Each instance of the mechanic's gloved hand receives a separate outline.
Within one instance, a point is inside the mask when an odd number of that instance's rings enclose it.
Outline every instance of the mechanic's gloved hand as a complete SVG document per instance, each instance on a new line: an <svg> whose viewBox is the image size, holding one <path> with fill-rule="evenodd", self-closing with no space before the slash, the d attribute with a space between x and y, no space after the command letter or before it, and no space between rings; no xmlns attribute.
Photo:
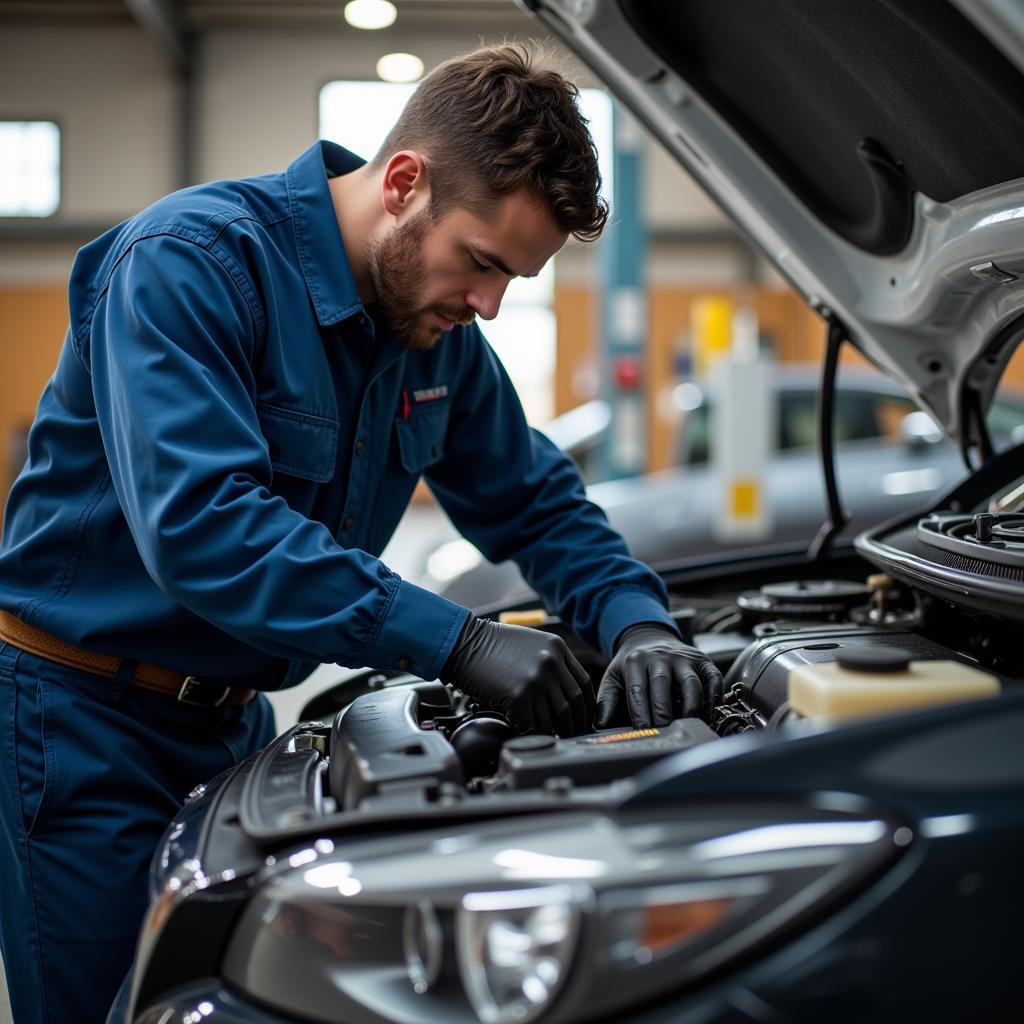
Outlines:
<svg viewBox="0 0 1024 1024"><path fill-rule="evenodd" d="M594 695L589 677L560 637L530 628L503 624L471 617L463 628L458 641L440 674L441 681L456 687L487 706L504 714L517 732L570 736L590 731L594 716Z"/></svg>
<svg viewBox="0 0 1024 1024"><path fill-rule="evenodd" d="M667 725L679 714L674 714L674 700L683 717L708 717L711 708L721 701L723 694L723 678L719 671L703 652L686 644L669 628L650 623L642 623L626 629L618 640L615 654L601 682L597 696L597 728L610 726L624 696L633 725L638 728Z"/></svg>

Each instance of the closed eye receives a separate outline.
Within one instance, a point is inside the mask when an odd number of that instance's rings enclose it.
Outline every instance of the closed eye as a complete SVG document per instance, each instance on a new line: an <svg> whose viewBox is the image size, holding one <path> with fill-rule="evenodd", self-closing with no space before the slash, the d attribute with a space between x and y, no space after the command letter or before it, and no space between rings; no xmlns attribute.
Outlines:
<svg viewBox="0 0 1024 1024"><path fill-rule="evenodd" d="M474 270L481 273L488 271L490 267L481 263L470 254L470 260Z"/></svg>

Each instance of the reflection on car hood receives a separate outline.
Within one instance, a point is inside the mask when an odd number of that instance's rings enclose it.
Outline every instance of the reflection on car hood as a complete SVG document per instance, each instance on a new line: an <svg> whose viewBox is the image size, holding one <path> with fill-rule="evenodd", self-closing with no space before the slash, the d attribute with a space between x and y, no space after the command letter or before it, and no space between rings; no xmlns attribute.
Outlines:
<svg viewBox="0 0 1024 1024"><path fill-rule="evenodd" d="M853 344L906 388L956 439L970 432L966 411L976 402L988 405L1003 368L1024 329L1024 25L1024 7L1002 0L734 0L719 4L698 0L520 0L600 76L621 101L642 120L809 303L840 318Z"/></svg>

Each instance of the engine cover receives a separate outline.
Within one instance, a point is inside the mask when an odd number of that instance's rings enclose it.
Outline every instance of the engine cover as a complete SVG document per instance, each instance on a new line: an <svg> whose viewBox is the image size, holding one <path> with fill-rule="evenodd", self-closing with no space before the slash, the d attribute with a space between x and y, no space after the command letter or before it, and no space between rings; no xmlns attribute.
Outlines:
<svg viewBox="0 0 1024 1024"><path fill-rule="evenodd" d="M546 786L561 786L569 779L574 785L601 785L628 777L655 760L716 738L715 732L700 719L678 719L665 727L640 729L618 729L567 739L559 739L549 736L526 736L507 740L503 745L495 781L496 787L517 790Z"/></svg>

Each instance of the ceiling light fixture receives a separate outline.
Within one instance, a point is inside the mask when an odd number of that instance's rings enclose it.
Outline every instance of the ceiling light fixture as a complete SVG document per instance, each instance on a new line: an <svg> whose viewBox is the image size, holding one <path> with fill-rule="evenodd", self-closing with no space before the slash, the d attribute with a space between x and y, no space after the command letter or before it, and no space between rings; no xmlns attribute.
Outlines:
<svg viewBox="0 0 1024 1024"><path fill-rule="evenodd" d="M397 10L394 4L387 0L351 0L345 5L344 14L346 22L356 28L367 30L376 30L388 27L395 22L397 15Z"/></svg>
<svg viewBox="0 0 1024 1024"><path fill-rule="evenodd" d="M405 83L417 81L422 77L424 70L423 61L415 55L408 53L397 52L382 56L378 61L376 67L378 76L384 81L398 83Z"/></svg>

